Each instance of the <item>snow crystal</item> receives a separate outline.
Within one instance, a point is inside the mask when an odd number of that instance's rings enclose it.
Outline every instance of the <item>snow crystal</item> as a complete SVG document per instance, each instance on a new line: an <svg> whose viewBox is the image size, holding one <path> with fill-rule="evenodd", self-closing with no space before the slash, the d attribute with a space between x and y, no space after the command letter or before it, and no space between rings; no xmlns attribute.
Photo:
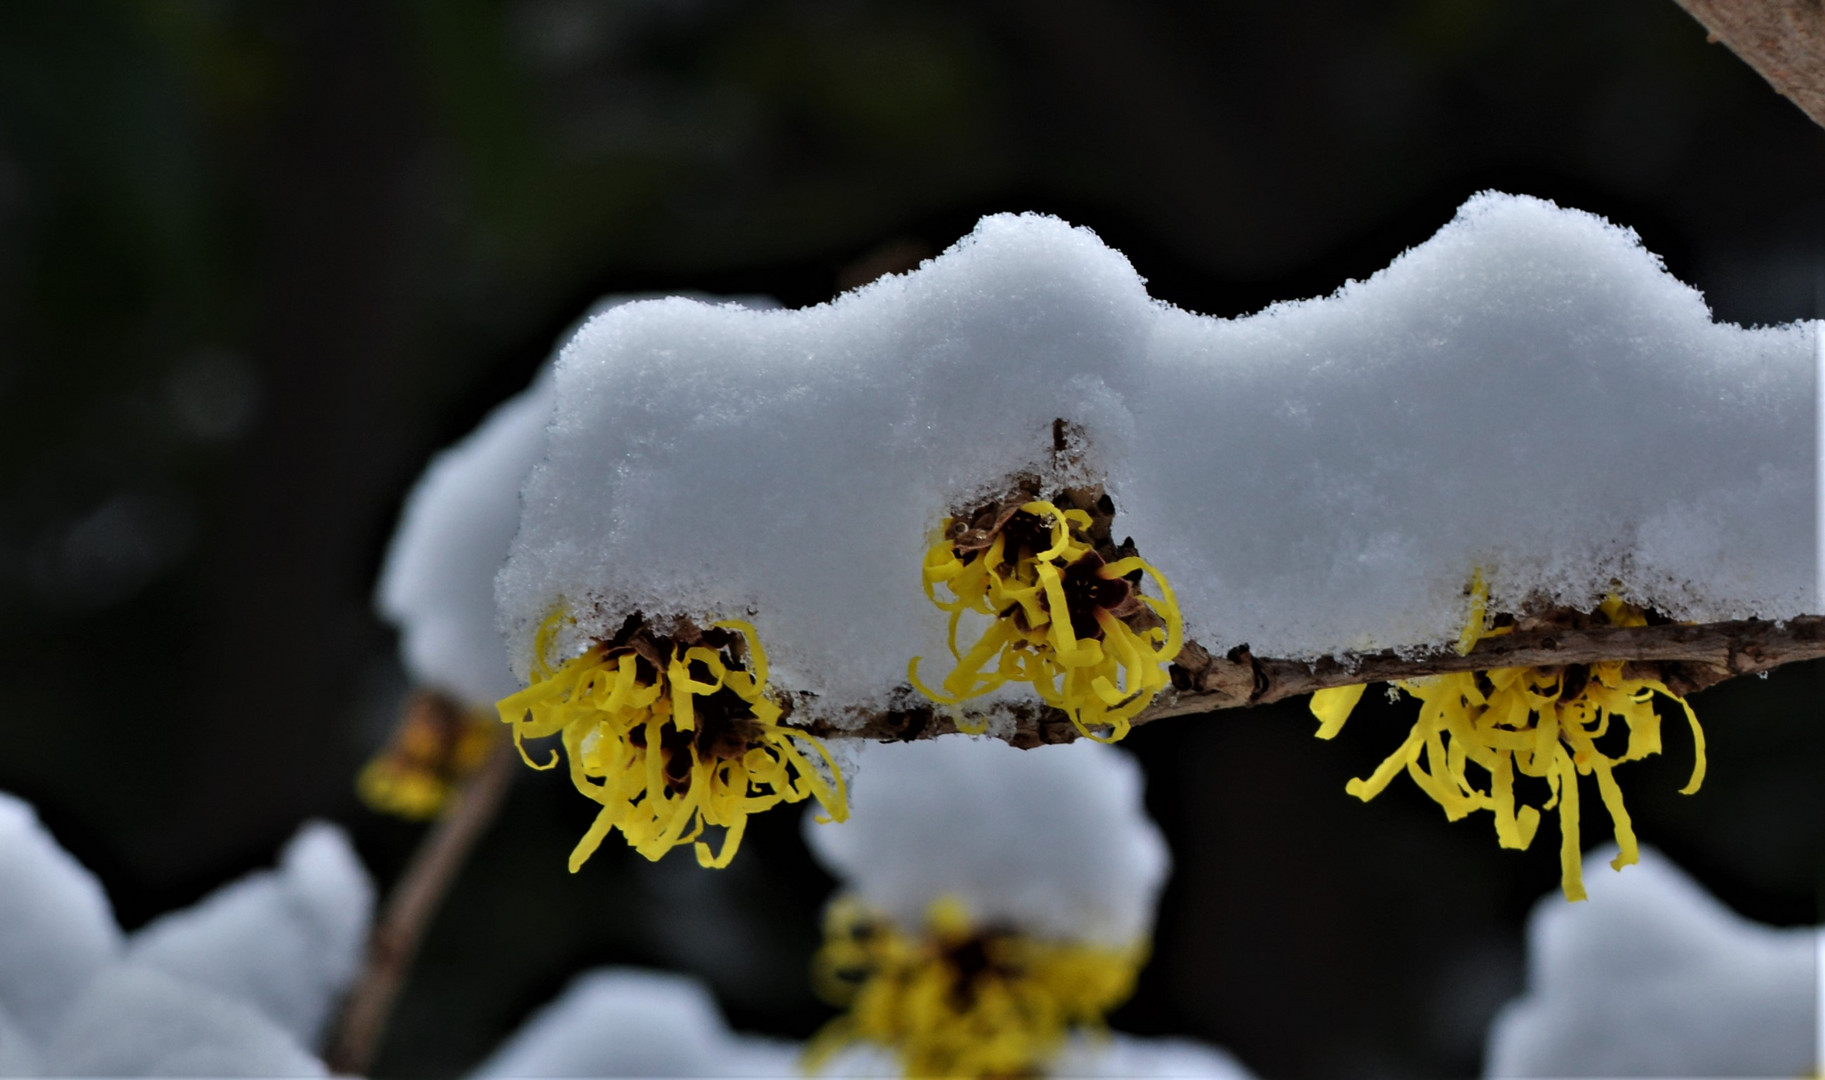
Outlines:
<svg viewBox="0 0 1825 1080"><path fill-rule="evenodd" d="M435 457L408 497L386 557L376 594L377 609L401 631L401 658L415 682L449 694L471 707L485 708L520 688L506 659L505 647L496 628L494 577L504 562L520 519L520 486L544 452L546 423L552 412L553 387L548 366L519 394L496 407L473 432ZM651 294L615 294L596 301L583 322L635 300L656 298ZM779 306L770 297L738 296L723 301L758 310Z"/></svg>
<svg viewBox="0 0 1825 1080"><path fill-rule="evenodd" d="M807 814L806 839L821 862L863 899L909 929L921 926L930 903L947 895L962 899L971 915L985 922L1005 922L1036 936L1123 946L1148 937L1170 859L1162 836L1143 810L1141 770L1126 752L1087 741L1020 751L997 740L955 736L920 742L865 745L853 786L849 821L813 827Z"/></svg>
<svg viewBox="0 0 1825 1080"><path fill-rule="evenodd" d="M577 637L608 637L630 612L703 619L752 617L773 660L775 684L815 694L801 715L841 715L888 703L914 655L943 660L945 619L921 594L920 557L945 513L1007 490L1011 475L1051 470L1054 420L1081 430L1077 475L1105 481L1120 510L1116 525L1176 588L1190 635L1216 653L1246 641L1258 655L1313 657L1346 650L1445 644L1462 628L1469 578L1481 569L1498 610L1540 600L1589 609L1611 590L1682 619L1792 616L1817 607L1814 326L1747 329L1713 322L1700 294L1671 277L1631 231L1536 199L1484 193L1441 231L1365 282L1233 320L1190 314L1153 300L1129 262L1089 232L1040 215L990 217L943 256L810 309L764 312L671 299L625 305L586 323L559 356L550 443L526 485L525 516L496 592L518 673L525 675L534 628L559 606L578 616Z"/></svg>
<svg viewBox="0 0 1825 1080"><path fill-rule="evenodd" d="M1619 875L1600 865L1615 855L1613 846L1585 857L1589 902L1569 906L1553 895L1540 902L1530 919L1528 994L1505 1007L1492 1027L1487 1066L1489 1076L1810 1076L1825 1063L1815 1059L1818 1025L1825 1021L1818 983L1818 932L1810 929L1779 929L1750 922L1719 903L1657 851L1642 848L1640 864Z"/></svg>
<svg viewBox="0 0 1825 1080"><path fill-rule="evenodd" d="M35 1039L43 1038L82 988L96 973L116 959L120 950L120 933L104 891L93 875L62 850L43 828L29 804L0 792L0 1009L16 1026L16 1034Z"/></svg>
<svg viewBox="0 0 1825 1080"><path fill-rule="evenodd" d="M610 1076L677 1077L797 1077L797 1048L785 1042L730 1033L708 991L697 981L685 976L624 969L602 969L578 976L557 1000L543 1008L476 1070L475 1077L577 1077Z"/></svg>
<svg viewBox="0 0 1825 1080"><path fill-rule="evenodd" d="M142 928L128 943L127 958L251 1004L292 1033L301 1045L315 1045L332 1006L352 979L361 960L374 901L373 888L343 833L332 825L308 823L285 849L278 870L255 873L221 888L191 908L168 914Z"/></svg>

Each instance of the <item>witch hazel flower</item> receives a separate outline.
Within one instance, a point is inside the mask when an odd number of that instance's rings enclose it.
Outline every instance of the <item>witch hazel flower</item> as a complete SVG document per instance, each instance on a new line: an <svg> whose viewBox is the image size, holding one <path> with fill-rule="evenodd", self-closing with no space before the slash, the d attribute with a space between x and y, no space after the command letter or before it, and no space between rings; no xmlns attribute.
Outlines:
<svg viewBox="0 0 1825 1080"><path fill-rule="evenodd" d="M1166 670L1183 645L1181 616L1166 578L1136 554L1131 539L1118 546L1112 540L1113 503L1099 486L1063 489L1054 499L1039 498L1039 482L1030 479L1024 492L946 519L923 562L926 596L949 617L946 643L956 666L935 691L920 678L918 656L909 664L908 679L915 689L942 706L955 707L1011 683L1029 683L1044 703L1064 713L1082 736L1111 743L1126 736L1133 718L1171 684ZM986 617L988 625L966 651L957 645L960 623L971 616ZM968 732L986 731L986 722L959 718L957 727ZM1152 577L1158 598L1140 592L1142 575ZM1064 424L1055 424L1055 441L1063 448ZM938 597L936 588L947 590L951 599Z"/></svg>
<svg viewBox="0 0 1825 1080"><path fill-rule="evenodd" d="M1089 741L1022 751L998 741L947 737L923 743L870 744L860 756L851 821L840 826L806 829L813 851L844 887L826 911L826 941L813 964L816 989L845 1010L807 1046L807 1066L815 1073L864 1076L885 1069L911 1076L1042 1075L1068 1064L1076 1076L1119 1045L1110 1042L1103 1017L1130 996L1149 951L1154 908L1169 864L1163 839L1141 809L1141 775L1129 757ZM1149 1051L1123 1039L1125 1060L1138 1067ZM1234 1063L1210 1075L1247 1075Z"/></svg>
<svg viewBox="0 0 1825 1080"><path fill-rule="evenodd" d="M1558 810L1563 893L1569 901L1583 900L1580 777L1594 776L1603 807L1608 811L1618 852L1610 865L1615 871L1638 861L1639 846L1613 770L1616 765L1658 754L1662 746L1658 698L1681 708L1695 743L1695 764L1683 794L1698 792L1706 769L1705 736L1692 707L1649 668L1617 661L1583 665L1502 668L1445 674L1397 682L1394 687L1419 701L1419 714L1405 741L1368 777L1349 781L1345 790L1367 803L1403 771L1455 821L1475 811L1491 810L1499 845L1524 851L1532 844L1543 811ZM1648 625L1647 613L1611 595L1593 615L1559 611L1521 618L1488 615L1487 586L1478 572L1471 585L1471 610L1457 650L1468 656L1479 640L1506 635L1518 626ZM1317 692L1310 702L1321 740L1337 736L1367 687L1356 685ZM1538 809L1517 799L1517 785L1532 778L1548 795Z"/></svg>
<svg viewBox="0 0 1825 1080"><path fill-rule="evenodd" d="M325 824L306 825L287 846L277 870L255 873L222 888L189 908L163 916L130 935L122 935L97 880L57 845L24 802L0 793L0 1075L169 1076L322 1076L327 1071L312 1052L334 1005L358 969L373 905L372 887L341 832Z"/></svg>
<svg viewBox="0 0 1825 1080"><path fill-rule="evenodd" d="M1527 990L1500 1011L1490 1030L1485 1069L1488 1077L1817 1076L1825 1066L1825 928L1776 928L1744 919L1714 898L1661 853L1643 847L1637 868L1625 875L1599 875L1585 905L1540 902L1529 919ZM1610 853L1605 851L1588 856L1591 870Z"/></svg>

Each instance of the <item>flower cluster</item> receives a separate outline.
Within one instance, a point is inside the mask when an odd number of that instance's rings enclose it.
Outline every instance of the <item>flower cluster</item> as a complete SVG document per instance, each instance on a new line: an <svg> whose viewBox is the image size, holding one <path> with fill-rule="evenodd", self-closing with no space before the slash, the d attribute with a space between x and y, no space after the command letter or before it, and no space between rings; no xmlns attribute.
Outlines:
<svg viewBox="0 0 1825 1080"><path fill-rule="evenodd" d="M917 656L909 666L909 681L923 694L942 705L955 706L1012 682L1030 683L1045 703L1064 712L1083 735L1104 742L1125 737L1133 718L1169 683L1167 667L1182 645L1181 619L1170 587L1158 571L1134 553L1131 543L1115 547L1107 534L1113 507L1105 494L1066 492L1057 503L1033 497L994 503L964 516L947 519L924 559L923 579L927 597L949 615L948 644L957 665L936 691L919 678ZM994 620L966 652L958 647L958 633L967 612ZM1152 577L1161 598L1143 595L1138 586L1143 575ZM952 595L947 601L935 591L940 584Z"/></svg>
<svg viewBox="0 0 1825 1080"><path fill-rule="evenodd" d="M1706 764L1703 731L1690 705L1658 679L1628 671L1621 661L1586 665L1505 668L1443 674L1394 684L1420 701L1420 713L1405 742L1367 778L1351 780L1345 790L1366 802L1374 797L1402 770L1455 821L1476 810L1492 810L1500 846L1524 850L1531 845L1543 810L1558 810L1561 835L1562 889L1569 900L1582 900L1579 776L1594 775L1620 851L1611 864L1617 870L1638 860L1638 845L1612 768L1659 752L1662 745L1656 695L1678 704L1689 721L1695 742L1695 768L1683 793L1694 793L1702 782ZM1359 685L1319 691L1310 707L1321 723L1317 735L1328 740L1340 731L1366 687ZM1458 648L1467 654L1481 638L1509 633L1513 625L1487 628L1485 589L1479 577L1473 584L1473 612ZM1644 612L1612 597L1601 604L1600 615L1610 626L1646 625ZM1515 802L1517 777L1544 779L1550 795L1540 808ZM1473 764L1483 772L1487 786L1480 786L1466 770ZM1616 719L1626 728L1626 741L1609 736Z"/></svg>
<svg viewBox="0 0 1825 1080"><path fill-rule="evenodd" d="M498 709L526 763L541 770L556 767L557 751L541 766L525 753L524 739L560 735L575 788L602 806L599 815L569 856L573 873L617 827L632 847L653 861L675 846L693 844L701 866L725 867L738 849L749 814L815 796L833 821L847 817L843 779L820 741L781 722L782 708L768 696L766 658L753 625L728 619L702 629L684 622L670 635L658 635L636 614L615 636L552 668L547 656L565 616L561 610L547 619L537 634L532 685L499 701ZM718 851L701 838L709 827L724 830ZM816 752L818 761L809 760L794 739Z"/></svg>
<svg viewBox="0 0 1825 1080"><path fill-rule="evenodd" d="M453 796L486 759L500 737L496 718L478 710L467 710L440 694L424 690L412 696L389 744L363 767L357 779L357 793L371 809L413 820L430 820L444 811Z"/></svg>
<svg viewBox="0 0 1825 1080"><path fill-rule="evenodd" d="M1105 1014L1132 994L1146 951L1142 944L1123 949L1073 942L1041 940L1009 927L977 924L961 901L947 896L930 904L922 934L905 935L890 918L851 898L833 902L826 919L826 940L813 962L814 981L822 997L849 1010L829 1023L806 1050L807 1069L812 1072L852 1043L868 1043L890 1049L908 1076L995 1077L1038 1075L1059 1054L1073 1028L1101 1030Z"/></svg>

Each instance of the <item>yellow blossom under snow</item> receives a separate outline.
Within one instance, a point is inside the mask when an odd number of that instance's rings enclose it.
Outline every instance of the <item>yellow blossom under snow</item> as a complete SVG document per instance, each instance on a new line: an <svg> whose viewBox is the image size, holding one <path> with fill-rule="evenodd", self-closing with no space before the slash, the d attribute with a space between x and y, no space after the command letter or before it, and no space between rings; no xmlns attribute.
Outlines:
<svg viewBox="0 0 1825 1080"><path fill-rule="evenodd" d="M946 520L942 537L927 550L922 576L927 597L949 615L947 642L957 666L935 690L919 678L917 656L908 667L912 686L940 705L955 706L1011 682L1031 684L1044 702L1064 712L1083 735L1103 742L1124 738L1133 719L1169 682L1167 667L1182 645L1181 621L1171 588L1155 568L1135 555L1105 561L1084 534L1091 524L1090 514L1078 509L1062 510L1049 501L1033 500L1003 512L986 531L955 519ZM958 647L958 630L966 611L995 620L966 653ZM1152 578L1162 597L1142 596L1136 581L1142 572ZM974 532L981 546L968 546L961 541ZM942 600L934 589L942 584L953 597Z"/></svg>
<svg viewBox="0 0 1825 1080"><path fill-rule="evenodd" d="M424 692L413 696L389 744L363 767L357 779L357 793L374 810L413 820L428 820L441 814L450 804L451 797L483 763L501 736L494 716L464 708L438 694Z"/></svg>
<svg viewBox="0 0 1825 1080"><path fill-rule="evenodd" d="M1558 810L1561 835L1562 889L1569 900L1582 900L1579 776L1594 775L1620 851L1611 864L1617 870L1638 860L1637 840L1612 768L1661 751L1661 720L1652 700L1658 695L1678 704L1689 721L1695 742L1695 768L1682 794L1698 791L1706 769L1703 731L1690 705L1658 679L1625 676L1623 661L1556 667L1517 667L1450 673L1397 682L1393 685L1420 701L1420 712L1405 742L1368 777L1350 780L1345 790L1366 802L1382 791L1402 769L1455 821L1476 810L1491 810L1501 847L1526 850L1534 838L1542 811ZM1320 724L1317 736L1328 740L1340 731L1366 688L1359 684L1314 693L1310 707ZM1481 638L1508 633L1508 629L1486 629L1486 591L1479 576L1473 584L1473 610L1458 650L1467 654ZM1612 597L1599 610L1613 626L1645 626L1644 614ZM1516 802L1516 777L1544 779L1550 796L1539 808ZM1598 746L1618 719L1626 728L1626 743L1619 754L1609 754ZM1467 770L1472 764L1482 772L1482 785Z"/></svg>
<svg viewBox="0 0 1825 1080"><path fill-rule="evenodd" d="M1118 948L1036 939L1010 928L975 924L962 902L947 897L931 904L922 932L908 935L885 916L852 899L837 900L826 915L826 941L813 960L814 986L825 999L848 1009L816 1035L806 1050L806 1067L812 1074L844 1048L861 1042L891 1051L909 1077L1004 1077L1038 1075L1063 1047L1072 1030L1102 1031L1104 1014L1131 996L1147 951L1144 944Z"/></svg>
<svg viewBox="0 0 1825 1080"><path fill-rule="evenodd" d="M731 619L664 638L631 624L625 640L598 643L553 669L546 656L564 616L560 610L546 620L536 635L532 684L497 705L527 765L543 770L556 766L557 752L541 765L525 753L524 739L559 735L574 787L602 808L569 857L570 870L579 869L610 831L619 828L630 845L653 861L675 846L693 844L700 865L725 867L737 851L750 814L814 796L834 821L847 817L843 778L818 739L780 722L782 710L768 695L766 658L753 625ZM711 826L725 830L718 850L701 838ZM814 750L827 772L821 772L795 743Z"/></svg>

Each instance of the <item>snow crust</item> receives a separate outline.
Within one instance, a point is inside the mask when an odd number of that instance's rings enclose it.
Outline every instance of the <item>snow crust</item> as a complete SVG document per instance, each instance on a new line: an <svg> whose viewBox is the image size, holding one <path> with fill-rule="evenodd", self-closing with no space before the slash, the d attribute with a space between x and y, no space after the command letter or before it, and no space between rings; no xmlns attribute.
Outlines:
<svg viewBox="0 0 1825 1080"><path fill-rule="evenodd" d="M524 676L534 628L560 604L581 617L576 638L608 636L631 611L706 619L752 616L773 659L776 684L813 693L809 716L885 705L916 654L941 663L945 620L921 595L920 557L946 512L1007 489L1010 475L1050 470L1054 420L1081 428L1080 477L1104 480L1117 503L1116 536L1130 535L1177 590L1190 635L1216 653L1246 641L1258 656L1315 657L1347 650L1446 644L1461 630L1471 574L1482 569L1498 610L1538 599L1588 609L1613 590L1681 619L1791 616L1816 609L1816 326L1746 329L1713 322L1700 294L1671 277L1631 231L1536 199L1488 193L1472 198L1442 230L1366 281L1233 320L1195 315L1151 299L1133 266L1089 231L1038 215L991 216L944 255L810 309L759 311L673 299L628 304L588 321L560 354L548 451L526 484L524 518L496 592L516 671Z"/></svg>
<svg viewBox="0 0 1825 1080"><path fill-rule="evenodd" d="M0 1076L324 1076L324 1065L310 1053L329 1010L349 984L364 946L373 903L373 889L341 830L322 823L307 825L287 847L277 871L256 873L218 890L191 908L162 917L124 941L100 883L51 839L28 804L0 792Z"/></svg>
<svg viewBox="0 0 1825 1080"><path fill-rule="evenodd" d="M797 1077L798 1046L782 1041L730 1033L708 990L694 978L631 969L600 969L580 975L557 999L540 1010L471 1075L478 1077Z"/></svg>
<svg viewBox="0 0 1825 1080"><path fill-rule="evenodd" d="M1825 1017L1819 979L1821 932L1810 928L1780 929L1748 921L1718 902L1659 852L1643 847L1640 864L1616 875L1604 865L1616 852L1613 846L1585 857L1588 902L1572 905L1550 895L1534 909L1529 925L1528 993L1505 1007L1492 1026L1486 1065L1490 1077L1613 1076L1802 1076L1820 1069L1818 1034Z"/></svg>
<svg viewBox="0 0 1825 1080"><path fill-rule="evenodd" d="M981 921L1008 923L1037 936L1123 946L1145 939L1151 932L1158 897L1170 864L1164 839L1143 808L1141 770L1126 752L1086 740L1020 751L998 740L951 736L922 742L865 744L851 788L851 815L847 823L818 825L807 814L805 836L818 860L856 894L910 930L921 926L931 902L955 895Z"/></svg>

